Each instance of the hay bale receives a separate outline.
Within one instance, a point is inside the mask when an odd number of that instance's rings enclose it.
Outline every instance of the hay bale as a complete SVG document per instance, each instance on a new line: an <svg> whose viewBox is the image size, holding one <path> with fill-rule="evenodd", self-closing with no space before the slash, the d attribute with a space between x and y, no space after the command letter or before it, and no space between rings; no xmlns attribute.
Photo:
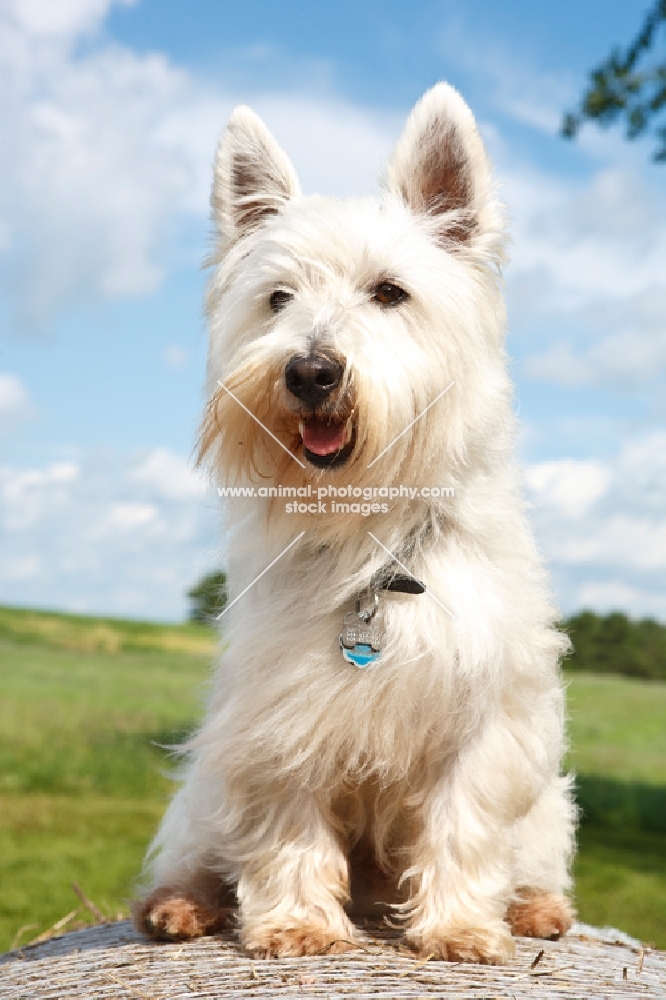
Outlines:
<svg viewBox="0 0 666 1000"><path fill-rule="evenodd" d="M666 998L666 953L647 949L618 931L602 931L579 924L561 941L551 943L518 938L516 958L506 967L489 967L419 960L405 950L397 933L381 927L365 928L364 949L340 955L269 961L252 960L240 950L232 933L181 944L154 944L138 935L127 920L71 933L0 956L0 997L16 1000L52 1000L122 998L129 1000L194 1000L198 998L348 997L358 999L384 997L401 998L452 997L473 1000L576 998L580 1000L619 998Z"/></svg>

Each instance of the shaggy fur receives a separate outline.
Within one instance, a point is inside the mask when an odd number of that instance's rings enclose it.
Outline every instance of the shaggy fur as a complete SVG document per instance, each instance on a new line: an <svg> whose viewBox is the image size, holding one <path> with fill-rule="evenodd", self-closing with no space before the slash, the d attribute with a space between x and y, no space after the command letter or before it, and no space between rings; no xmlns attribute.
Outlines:
<svg viewBox="0 0 666 1000"><path fill-rule="evenodd" d="M567 779L559 776L563 745L563 700L558 663L567 646L523 510L519 477L513 459L514 423L503 338L505 322L499 271L504 252L503 214L493 192L489 163L470 110L454 89L439 83L415 107L394 152L379 198L349 201L301 196L293 166L259 119L246 107L235 109L218 150L212 201L217 230L207 307L210 325L209 402L202 425L201 454L220 484L454 487L453 496L390 500L384 513L295 514L277 497L228 501L230 601L250 587L224 617L224 644L205 721L186 747L185 777L154 840L147 869L152 889L135 910L139 926L154 936L181 938L216 931L226 917L229 891L235 893L242 944L254 955L283 956L328 952L354 946L353 913L390 913L418 953L450 960L503 962L513 953L511 932L549 936L567 931L572 913L565 898L575 819ZM371 580L397 568L369 531L428 587L427 594L381 593L385 647L377 663L360 670L343 659L338 643L342 620ZM288 381L291 361L322 357L338 373L316 398L304 400ZM333 456L321 444L327 434L336 442ZM290 457L264 427L306 467Z"/></svg>

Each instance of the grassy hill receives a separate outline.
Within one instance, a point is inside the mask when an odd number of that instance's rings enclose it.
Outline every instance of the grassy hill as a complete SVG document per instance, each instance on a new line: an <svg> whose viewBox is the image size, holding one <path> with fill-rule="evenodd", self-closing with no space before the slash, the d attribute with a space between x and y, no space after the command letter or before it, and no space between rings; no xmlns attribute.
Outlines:
<svg viewBox="0 0 666 1000"><path fill-rule="evenodd" d="M7 949L17 936L24 943L59 923L63 930L91 917L70 886L75 881L106 915L125 914L143 855L171 792L169 755L161 747L175 743L193 727L199 715L215 644L212 634L198 625L161 625L0 608L0 951ZM579 795L584 814L576 866L577 898L581 919L598 924L613 924L666 948L666 768L666 684L577 673L571 676L569 695L572 743L571 764L579 773Z"/></svg>

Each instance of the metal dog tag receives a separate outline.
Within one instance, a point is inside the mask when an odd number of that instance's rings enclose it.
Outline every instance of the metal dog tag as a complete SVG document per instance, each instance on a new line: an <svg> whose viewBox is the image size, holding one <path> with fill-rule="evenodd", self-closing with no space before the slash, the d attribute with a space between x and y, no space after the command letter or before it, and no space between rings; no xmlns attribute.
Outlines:
<svg viewBox="0 0 666 1000"><path fill-rule="evenodd" d="M372 620L368 620L368 613L354 612L347 613L343 620L343 628L339 638L340 646L344 659L358 667L363 668L373 663L380 657L383 639L383 630L380 624Z"/></svg>

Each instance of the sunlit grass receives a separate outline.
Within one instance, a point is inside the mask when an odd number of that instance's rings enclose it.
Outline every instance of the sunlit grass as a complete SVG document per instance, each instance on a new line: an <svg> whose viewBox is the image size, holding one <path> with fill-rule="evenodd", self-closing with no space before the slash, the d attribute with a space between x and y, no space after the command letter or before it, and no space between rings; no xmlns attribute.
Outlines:
<svg viewBox="0 0 666 1000"><path fill-rule="evenodd" d="M31 645L42 645L52 649L62 649L80 652L105 652L112 653L131 650L159 650L207 655L213 651L216 642L210 632L195 624L176 625L73 615L0 607L0 638Z"/></svg>
<svg viewBox="0 0 666 1000"><path fill-rule="evenodd" d="M160 745L177 742L195 723L200 714L215 643L210 632L200 626L167 626L0 609L0 951L9 946L20 927L29 926L21 939L24 943L76 909L80 912L67 925L87 916L71 887L73 881L108 915L125 913L144 853L173 787L167 774L174 765ZM571 679L569 694L572 746L569 762L578 773L584 818L576 869L576 893L581 920L618 926L644 940L666 947L666 750L666 685L578 674Z"/></svg>
<svg viewBox="0 0 666 1000"><path fill-rule="evenodd" d="M568 705L571 760L576 770L582 773L609 776L626 781L636 781L666 786L666 684L607 675L577 674L569 676Z"/></svg>

